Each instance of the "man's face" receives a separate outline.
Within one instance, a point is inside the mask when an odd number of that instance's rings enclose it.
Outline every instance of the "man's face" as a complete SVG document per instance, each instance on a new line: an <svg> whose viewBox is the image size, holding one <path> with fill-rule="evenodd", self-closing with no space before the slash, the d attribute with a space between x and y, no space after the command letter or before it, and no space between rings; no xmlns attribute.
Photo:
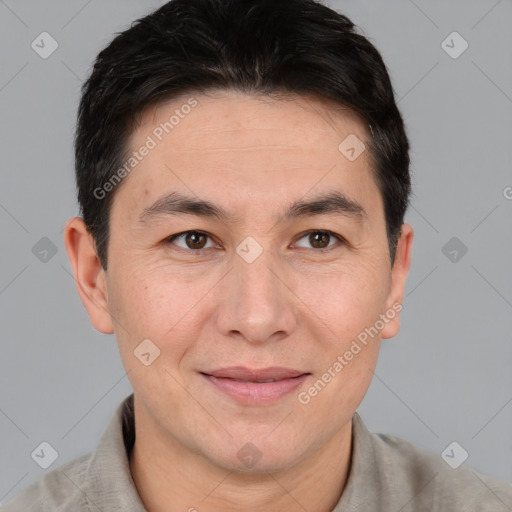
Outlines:
<svg viewBox="0 0 512 512"><path fill-rule="evenodd" d="M383 203L372 172L367 150L354 160L350 147L338 147L349 135L367 143L367 134L359 119L345 109L329 113L327 103L309 97L280 100L223 92L194 96L198 103L193 109L181 109L189 97L148 110L129 141L131 150L137 150L152 138L156 145L133 169L116 193L111 212L108 271L105 276L108 307L124 365L138 401L140 418L156 436L228 470L266 471L284 469L302 461L343 431L367 391L378 356L380 338L396 335L399 315L388 313L402 296L406 270L391 271ZM169 193L212 204L226 216L215 216L204 206L192 212L165 212L165 207L149 208ZM347 201L328 201L314 208L290 206L297 202L309 202L339 194ZM157 129L179 109L179 120L168 134ZM365 330L374 326L385 315L384 329L372 337ZM261 459L253 466L244 464L245 453ZM279 378L275 383L241 382L235 378L248 381ZM147 338L143 357L133 352ZM151 364L143 365L154 357L154 345L161 353ZM275 367L295 372L287 375ZM366 345L360 341L367 334Z"/></svg>

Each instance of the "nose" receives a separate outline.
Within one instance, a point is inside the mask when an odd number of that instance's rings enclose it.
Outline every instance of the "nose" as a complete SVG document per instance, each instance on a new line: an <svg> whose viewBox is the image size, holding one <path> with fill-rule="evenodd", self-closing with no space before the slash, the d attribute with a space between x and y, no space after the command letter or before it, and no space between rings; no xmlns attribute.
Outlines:
<svg viewBox="0 0 512 512"><path fill-rule="evenodd" d="M272 259L268 251L264 251L255 261L250 263L238 256L234 258L234 267L228 274L222 284L222 288L219 292L223 298L217 309L216 320L217 328L222 335L230 337L238 337L252 344L261 344L271 340L277 340L289 336L297 326L297 308L295 307L294 296L286 284L287 276L284 268Z"/></svg>

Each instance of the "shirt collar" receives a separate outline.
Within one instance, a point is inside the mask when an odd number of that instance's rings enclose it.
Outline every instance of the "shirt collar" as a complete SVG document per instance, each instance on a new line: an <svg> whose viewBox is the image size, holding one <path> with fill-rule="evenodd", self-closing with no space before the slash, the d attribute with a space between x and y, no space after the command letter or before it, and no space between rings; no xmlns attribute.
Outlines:
<svg viewBox="0 0 512 512"><path fill-rule="evenodd" d="M135 432L133 398L132 393L120 404L102 435L97 448L93 453L87 468L84 480L85 484L81 489L91 506L91 510L104 510L130 512L146 512L143 505L130 472L129 457L135 441ZM382 469L378 467L372 435L356 411L353 416L351 461L347 481L340 500L332 512L355 512L361 510L362 505L367 510L381 510L382 504L383 490Z"/></svg>
<svg viewBox="0 0 512 512"><path fill-rule="evenodd" d="M351 459L348 477L340 500L332 512L358 512L362 510L369 510L376 511L384 510L382 500L385 495L384 488L385 483L380 479L380 471L378 458L375 453L375 445L372 434L365 425L359 414L355 411L352 421L352 440ZM394 505L390 503L390 510L394 510Z"/></svg>
<svg viewBox="0 0 512 512"><path fill-rule="evenodd" d="M100 438L97 448L93 453L84 476L85 485L81 488L91 506L91 510L108 510L114 512L144 512L145 510L136 488L130 472L129 461L129 456L135 440L135 432L133 406L133 393L120 404Z"/></svg>

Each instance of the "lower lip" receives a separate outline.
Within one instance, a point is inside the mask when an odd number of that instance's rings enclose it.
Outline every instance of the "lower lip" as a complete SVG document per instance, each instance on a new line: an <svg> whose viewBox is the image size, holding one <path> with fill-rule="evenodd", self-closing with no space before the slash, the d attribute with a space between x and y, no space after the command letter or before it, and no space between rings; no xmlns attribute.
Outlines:
<svg viewBox="0 0 512 512"><path fill-rule="evenodd" d="M289 378L267 383L243 382L227 378L218 378L213 376L202 374L202 376L218 389L241 403L248 405L255 405L268 404L276 401L289 394L300 386L307 379L308 373L294 378Z"/></svg>

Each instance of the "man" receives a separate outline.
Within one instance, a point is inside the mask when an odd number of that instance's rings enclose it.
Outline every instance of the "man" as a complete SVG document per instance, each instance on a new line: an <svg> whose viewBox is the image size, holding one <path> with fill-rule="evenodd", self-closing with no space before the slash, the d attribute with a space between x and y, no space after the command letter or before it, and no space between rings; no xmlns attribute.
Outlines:
<svg viewBox="0 0 512 512"><path fill-rule="evenodd" d="M370 384L382 339L397 335L406 278L410 265L413 230L403 222L410 190L408 141L387 72L378 52L345 17L312 0L262 1L222 0L174 0L120 34L100 53L82 94L75 142L78 197L83 218L69 219L64 238L82 301L96 330L117 335L121 358L135 393L119 406L96 451L49 473L5 507L7 511L284 511L512 511L511 486L462 467L452 470L440 457L395 437L370 433L356 412Z"/></svg>

